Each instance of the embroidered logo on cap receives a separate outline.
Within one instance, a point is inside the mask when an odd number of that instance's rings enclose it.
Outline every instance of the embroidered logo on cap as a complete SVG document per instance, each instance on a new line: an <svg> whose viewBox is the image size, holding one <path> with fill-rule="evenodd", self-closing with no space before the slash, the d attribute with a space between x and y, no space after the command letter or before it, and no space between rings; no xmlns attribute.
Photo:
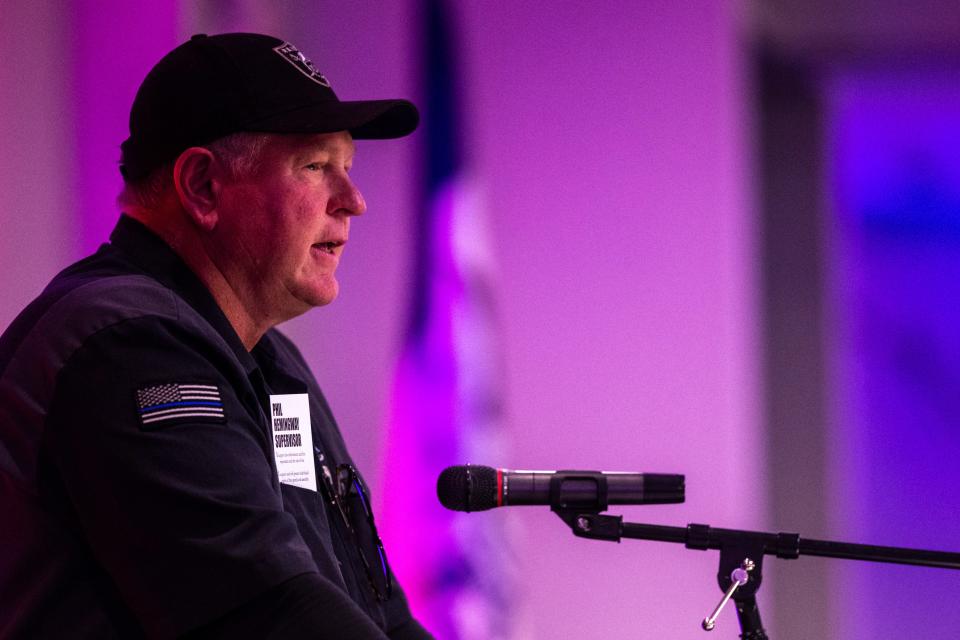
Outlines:
<svg viewBox="0 0 960 640"><path fill-rule="evenodd" d="M213 385L172 383L152 386L137 390L136 397L141 423L146 428L154 428L170 422L184 420L202 422L225 422L225 417L222 400L218 387Z"/></svg>
<svg viewBox="0 0 960 640"><path fill-rule="evenodd" d="M313 81L325 87L330 87L328 80L321 74L310 60L292 44L286 42L272 49L291 64L299 71Z"/></svg>

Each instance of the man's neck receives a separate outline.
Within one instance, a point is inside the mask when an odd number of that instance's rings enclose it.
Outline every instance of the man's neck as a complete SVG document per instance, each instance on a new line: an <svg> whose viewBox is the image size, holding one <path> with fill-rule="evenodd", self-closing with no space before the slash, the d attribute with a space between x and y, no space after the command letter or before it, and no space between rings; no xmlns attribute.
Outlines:
<svg viewBox="0 0 960 640"><path fill-rule="evenodd" d="M243 344L247 351L251 351L263 336L273 325L270 321L259 320L253 317L243 303L238 293L230 284L219 269L208 258L205 264L192 264L190 260L181 254L181 256L210 292Z"/></svg>
<svg viewBox="0 0 960 640"><path fill-rule="evenodd" d="M158 223L158 217L131 212L127 214L138 220L163 239L193 272L208 290L247 350L251 351L267 331L276 324L272 319L255 317L244 302L243 294L232 286L228 278L208 256L197 234L178 225Z"/></svg>

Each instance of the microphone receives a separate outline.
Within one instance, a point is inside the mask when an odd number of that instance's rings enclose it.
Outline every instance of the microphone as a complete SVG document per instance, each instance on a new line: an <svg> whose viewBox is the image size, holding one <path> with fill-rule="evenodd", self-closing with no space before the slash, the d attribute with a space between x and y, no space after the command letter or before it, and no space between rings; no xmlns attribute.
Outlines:
<svg viewBox="0 0 960 640"><path fill-rule="evenodd" d="M608 504L622 504L627 505L681 503L685 500L685 479L684 475L593 471L544 471L508 470L476 465L449 466L440 474L437 484L438 499L446 509L470 512L487 510L495 507L521 505L548 505L555 509L573 508L605 510Z"/></svg>

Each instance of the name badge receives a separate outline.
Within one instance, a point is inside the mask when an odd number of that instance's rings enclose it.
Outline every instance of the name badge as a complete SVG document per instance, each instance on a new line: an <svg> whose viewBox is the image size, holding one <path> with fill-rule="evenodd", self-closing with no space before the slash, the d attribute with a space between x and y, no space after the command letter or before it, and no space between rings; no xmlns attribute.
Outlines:
<svg viewBox="0 0 960 640"><path fill-rule="evenodd" d="M313 447L308 394L270 395L271 415L271 425L275 460L280 482L317 492L316 472L313 457Z"/></svg>

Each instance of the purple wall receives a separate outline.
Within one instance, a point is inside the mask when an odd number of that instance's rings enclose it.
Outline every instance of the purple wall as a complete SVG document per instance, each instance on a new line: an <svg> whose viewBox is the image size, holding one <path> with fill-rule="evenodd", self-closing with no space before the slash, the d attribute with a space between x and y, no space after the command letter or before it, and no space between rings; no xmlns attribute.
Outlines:
<svg viewBox="0 0 960 640"><path fill-rule="evenodd" d="M731 10L718 3L699 3L696 11L668 2L606 2L585 11L582 4L493 2L462 12L471 86L467 88L476 167L487 186L495 251L498 255L512 455L496 464L525 468L600 468L687 473L687 504L680 506L625 509L631 520L681 525L694 520L721 526L764 527L765 511L761 469L749 464L762 456L762 438L757 428L756 329L752 283L753 222L748 201L747 147L742 68ZM630 541L620 545L578 540L544 509L515 513L531 627L539 638L692 637L700 633L699 622L720 597L715 582L717 555L690 552L677 545ZM735 616L720 620L717 633L729 636L736 627Z"/></svg>
<svg viewBox="0 0 960 640"><path fill-rule="evenodd" d="M836 535L866 543L957 551L960 531L956 513L960 498L960 331L960 160L960 67L949 68L940 63L932 66L850 68L837 72L828 86L835 240L832 257L833 359L833 445L831 449L831 506ZM843 610L837 621L847 637L909 637L918 633L931 638L954 638L960 621L960 583L955 571L850 563L834 569Z"/></svg>
<svg viewBox="0 0 960 640"><path fill-rule="evenodd" d="M20 309L30 301L71 253L76 225L69 212L73 202L71 176L75 169L71 111L64 97L68 92L70 72L64 61L72 59L62 46L70 22L49 3L18 2L4 4L0 26L0 156L0 285L0 325L6 327Z"/></svg>
<svg viewBox="0 0 960 640"><path fill-rule="evenodd" d="M460 7L471 165L486 194L499 273L496 290L506 351L507 416L511 454L481 463L530 468L577 467L686 473L689 499L685 505L624 509L628 519L678 525L693 521L731 527L766 528L759 421L758 341L749 165L750 124L736 17L724 3L608 2L585 11L583 3L490 2ZM167 1L144 13L82 1L70 16L23 1L1 27L6 47L21 51L6 40L26 29L42 63L27 75L15 62L0 61L30 81L36 100L3 85L3 122L24 124L12 137L31 160L28 172L2 177L3 220L13 232L1 260L9 274L30 263L30 279L2 279L6 321L50 275L76 255L72 239L88 249L104 234L117 187L115 154L132 91L157 52L199 30L274 29L309 53L344 98L416 94L411 3L326 3L266 12L250 3L204 3L200 9ZM387 479L377 468L388 411L388 393L405 317L417 138L403 142L361 144L354 174L371 208L357 223L342 267L342 299L287 325L318 372L358 461L376 485ZM523 638L700 637L699 623L720 596L715 583L717 556L652 542L600 543L575 539L549 512L534 510L471 516L511 520L521 563ZM61 55L57 29L77 34L69 52ZM716 634L735 636L736 620L728 611ZM424 544L431 532L419 532L390 546ZM50 158L64 179L52 180L41 168ZM65 88L57 91L35 84L38 76ZM22 164L4 149L4 167ZM765 621L776 630L775 611L765 609ZM77 74L72 93L61 76ZM133 57L110 65L118 50ZM37 114L55 130L37 127Z"/></svg>
<svg viewBox="0 0 960 640"><path fill-rule="evenodd" d="M69 76L69 90L63 97L69 110L74 152L74 169L70 174L74 189L73 202L68 215L73 215L77 256L91 253L104 241L115 224L117 208L114 202L122 184L118 170L119 144L127 137L129 109L142 78L164 54L179 43L176 26L177 4L165 2L143 4L112 0L72 3L71 27L66 41L73 51L62 70Z"/></svg>

